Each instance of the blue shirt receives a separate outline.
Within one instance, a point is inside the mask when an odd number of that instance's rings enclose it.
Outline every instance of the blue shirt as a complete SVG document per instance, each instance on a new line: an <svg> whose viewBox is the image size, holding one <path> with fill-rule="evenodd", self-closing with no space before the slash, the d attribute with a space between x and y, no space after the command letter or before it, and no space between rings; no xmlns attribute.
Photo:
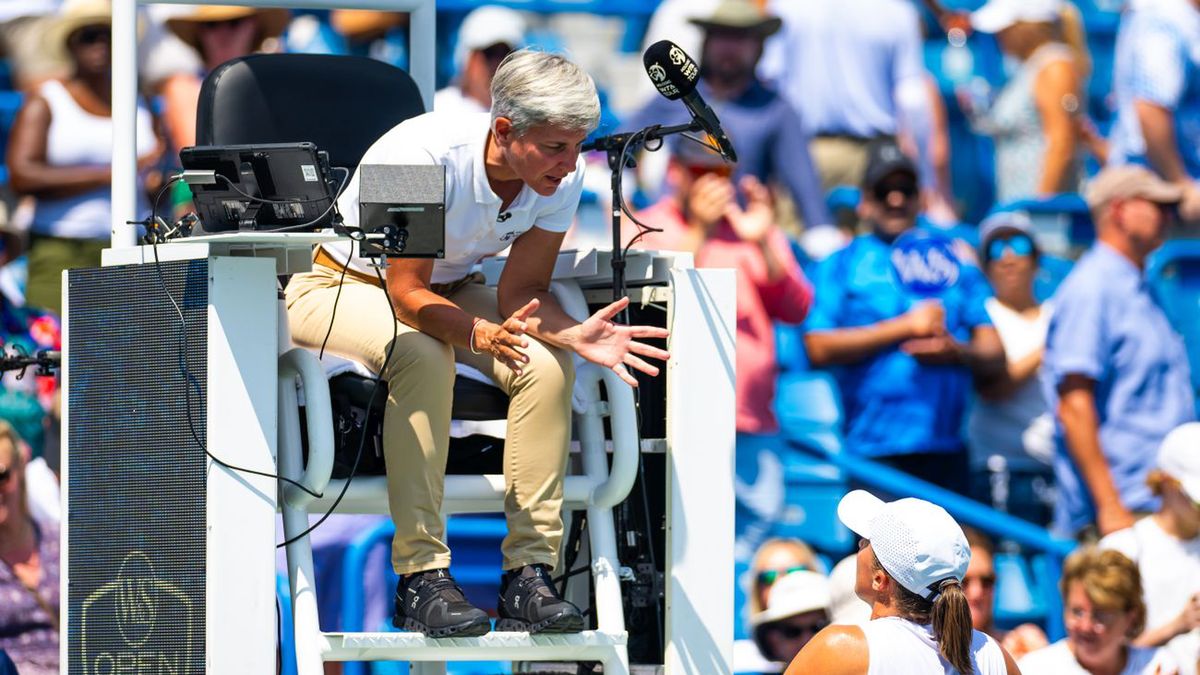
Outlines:
<svg viewBox="0 0 1200 675"><path fill-rule="evenodd" d="M1194 179L1200 179L1200 10L1189 0L1140 0L1122 17L1116 44L1113 84L1117 107L1117 119L1112 131L1110 162L1147 164L1145 142L1134 106L1135 101L1142 100L1170 110L1173 114L1176 145L1187 174Z"/></svg>
<svg viewBox="0 0 1200 675"><path fill-rule="evenodd" d="M794 108L778 94L757 82L735 99L724 102L714 96L702 79L697 89L717 115L738 156L736 176L750 174L765 182L777 177L785 185L808 227L834 224L822 194L819 179L808 150L808 137ZM691 119L687 109L681 102L656 96L626 125L630 129L639 129L652 124L671 125L688 123Z"/></svg>
<svg viewBox="0 0 1200 675"><path fill-rule="evenodd" d="M859 363L840 367L835 371L844 401L847 448L854 453L871 457L927 452L954 452L963 449L961 431L972 382L971 372L963 366L927 366L899 350L897 343ZM922 299L906 292L894 278L890 260L892 246L872 233L856 237L851 243L822 262L816 270L815 301L805 325L810 332L867 326L900 316ZM941 295L948 332L957 340L968 342L975 328L992 325L984 304L992 293L977 267L962 265L959 281Z"/></svg>
<svg viewBox="0 0 1200 675"><path fill-rule="evenodd" d="M1078 262L1053 297L1055 311L1049 326L1041 377L1046 400L1052 411L1059 409L1058 386L1068 374L1079 374L1094 380L1100 444L1124 507L1138 511L1153 511L1159 506L1145 483L1163 437L1173 428L1194 418L1193 392L1184 344L1151 294L1141 271L1129 260L1104 243L1096 243ZM1054 468L1059 491L1054 524L1061 534L1070 536L1094 520L1094 504L1066 448L1061 422L1057 423Z"/></svg>
<svg viewBox="0 0 1200 675"><path fill-rule="evenodd" d="M783 30L768 40L759 72L797 108L809 134L844 134L865 138L896 133L901 92L906 85L913 109L926 110L928 106L919 17L911 0L771 0L768 11L784 20Z"/></svg>

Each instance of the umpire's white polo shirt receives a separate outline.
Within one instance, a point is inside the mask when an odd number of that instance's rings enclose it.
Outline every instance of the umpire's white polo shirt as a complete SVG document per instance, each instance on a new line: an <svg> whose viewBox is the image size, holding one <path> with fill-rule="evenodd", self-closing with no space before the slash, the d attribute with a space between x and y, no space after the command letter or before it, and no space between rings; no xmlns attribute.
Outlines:
<svg viewBox="0 0 1200 675"><path fill-rule="evenodd" d="M446 113L432 112L404 121L386 133L365 152L360 164L439 164L447 167L446 188L445 259L435 260L431 283L446 283L467 276L474 264L505 249L520 235L535 226L553 232L565 232L570 226L582 192L584 164L583 155L578 158L575 170L564 179L553 195L544 198L525 185L507 210L501 214L501 199L490 188L485 169L485 145L490 125L490 113ZM357 227L359 223L359 175L356 170L338 203L347 226ZM323 244L327 252L342 265L351 251L352 241ZM368 274L375 274L366 260L356 256L351 261L351 269Z"/></svg>

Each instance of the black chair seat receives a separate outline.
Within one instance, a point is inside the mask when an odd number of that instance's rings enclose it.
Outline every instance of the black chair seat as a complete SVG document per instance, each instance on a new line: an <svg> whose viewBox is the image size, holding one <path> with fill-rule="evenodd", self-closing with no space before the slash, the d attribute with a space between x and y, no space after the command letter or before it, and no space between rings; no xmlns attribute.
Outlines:
<svg viewBox="0 0 1200 675"><path fill-rule="evenodd" d="M455 378L452 418L467 421L487 421L507 418L508 397L496 386L461 376ZM357 408L366 409L368 403L372 403L370 414L382 418L387 396L384 387L372 402L371 397L376 385L376 380L353 373L342 373L330 379L331 397L336 408L340 399Z"/></svg>

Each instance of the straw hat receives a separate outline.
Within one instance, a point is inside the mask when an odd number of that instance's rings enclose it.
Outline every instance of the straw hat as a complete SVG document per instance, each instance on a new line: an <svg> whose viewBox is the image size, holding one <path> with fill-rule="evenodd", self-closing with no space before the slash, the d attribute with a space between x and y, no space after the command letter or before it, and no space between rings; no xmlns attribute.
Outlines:
<svg viewBox="0 0 1200 675"><path fill-rule="evenodd" d="M706 31L717 29L725 29L744 30L763 37L771 36L782 27L782 21L779 17L766 13L750 0L723 0L716 8L711 16L690 18L689 22Z"/></svg>
<svg viewBox="0 0 1200 675"><path fill-rule="evenodd" d="M372 10L348 9L337 9L330 12L330 23L336 31L347 38L354 39L361 38L383 33L401 24L405 16L404 13Z"/></svg>
<svg viewBox="0 0 1200 675"><path fill-rule="evenodd" d="M259 41L278 37L288 25L290 18L289 10L278 8L257 8L238 6L214 5L198 5L190 13L170 18L166 21L167 27L184 42L194 48L199 49L198 32L200 24L235 20L251 16L257 16L259 23Z"/></svg>
<svg viewBox="0 0 1200 675"><path fill-rule="evenodd" d="M111 16L112 12L110 0L66 0L61 7L54 21L47 26L44 38L50 49L57 50L62 59L69 60L67 44L69 38L75 31L88 26L97 25L111 26Z"/></svg>

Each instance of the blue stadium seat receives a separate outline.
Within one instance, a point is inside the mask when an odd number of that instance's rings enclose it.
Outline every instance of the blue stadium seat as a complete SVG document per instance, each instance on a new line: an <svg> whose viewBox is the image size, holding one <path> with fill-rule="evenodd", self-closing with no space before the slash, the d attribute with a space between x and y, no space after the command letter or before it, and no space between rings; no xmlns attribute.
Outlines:
<svg viewBox="0 0 1200 675"><path fill-rule="evenodd" d="M1011 628L1022 623L1043 621L1046 616L1046 606L1030 566L1021 554L998 552L994 558L994 566L997 577L995 592L994 617L997 624L1003 628Z"/></svg>
<svg viewBox="0 0 1200 675"><path fill-rule="evenodd" d="M1147 280L1172 325L1182 334L1186 345L1191 371L1193 385L1200 391L1200 240L1181 239L1167 241L1151 258L1147 266Z"/></svg>
<svg viewBox="0 0 1200 675"><path fill-rule="evenodd" d="M778 379L775 406L775 412L785 438L826 452L838 452L842 449L841 426L843 417L842 404L835 380L826 372L807 371L783 373Z"/></svg>
<svg viewBox="0 0 1200 675"><path fill-rule="evenodd" d="M809 364L803 340L804 332L803 324L795 325L778 322L774 324L776 359L781 373L800 372L808 370Z"/></svg>
<svg viewBox="0 0 1200 675"><path fill-rule="evenodd" d="M1067 258L1044 254L1039 257L1039 268L1034 279L1034 295L1039 302L1043 302L1052 297L1057 288L1069 273L1073 266L1073 261Z"/></svg>

